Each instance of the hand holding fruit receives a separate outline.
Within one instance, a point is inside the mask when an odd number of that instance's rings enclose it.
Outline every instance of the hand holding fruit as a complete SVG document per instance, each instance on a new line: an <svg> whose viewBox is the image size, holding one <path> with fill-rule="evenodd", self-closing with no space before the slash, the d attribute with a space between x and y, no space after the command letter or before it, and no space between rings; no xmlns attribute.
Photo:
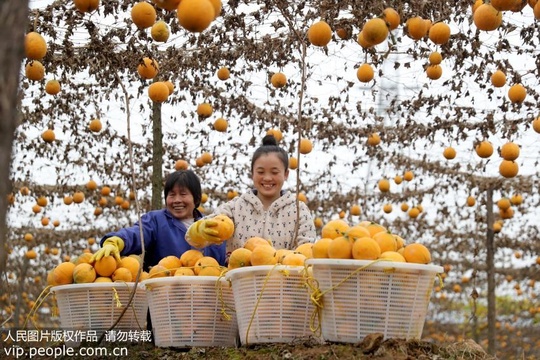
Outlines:
<svg viewBox="0 0 540 360"><path fill-rule="evenodd" d="M219 215L212 218L198 220L190 226L186 235L186 241L192 246L196 248L202 248L214 244L219 245L232 236L234 232L234 224L230 218L224 215Z"/></svg>
<svg viewBox="0 0 540 360"><path fill-rule="evenodd" d="M186 241L191 245L197 248L202 248L207 246L211 244L219 244L223 241L217 236L218 232L216 228L218 224L212 219L200 219L191 225L188 230L186 237Z"/></svg>
<svg viewBox="0 0 540 360"><path fill-rule="evenodd" d="M104 257L112 255L120 262L120 253L124 247L124 241L120 237L114 236L105 240L101 248L94 254L90 260L90 263L97 261Z"/></svg>

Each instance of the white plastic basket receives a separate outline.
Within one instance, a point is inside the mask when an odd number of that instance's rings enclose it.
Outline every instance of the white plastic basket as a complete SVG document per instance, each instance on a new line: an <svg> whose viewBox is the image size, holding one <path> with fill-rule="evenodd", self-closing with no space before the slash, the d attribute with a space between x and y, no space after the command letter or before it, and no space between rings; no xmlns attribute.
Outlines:
<svg viewBox="0 0 540 360"><path fill-rule="evenodd" d="M324 341L355 343L372 333L382 333L387 338L421 339L422 332L436 274L443 272L443 268L439 266L383 261L377 262L361 260L321 259L308 259L305 264L311 265L314 279L318 281L319 289L322 293L321 326Z"/></svg>
<svg viewBox="0 0 540 360"><path fill-rule="evenodd" d="M305 284L305 279L303 275L304 267L278 265L280 266L251 266L230 270L226 275L232 282L232 286L235 302L240 338L242 345L261 343L281 343L290 342L296 339L312 337L316 338L311 330L310 319L316 309L310 301L310 294Z"/></svg>
<svg viewBox="0 0 540 360"><path fill-rule="evenodd" d="M134 283L116 282L114 283L91 283L54 286L50 289L55 295L59 311L61 327L66 330L93 330L100 336L114 324L120 316L125 307L128 306L128 308L114 329L121 330L145 330L148 306L144 288L140 284L136 288ZM130 295L134 288L136 289L132 302L128 305Z"/></svg>
<svg viewBox="0 0 540 360"><path fill-rule="evenodd" d="M173 276L145 280L142 284L145 284L152 323L154 340L157 347L222 346L226 347L235 346L238 335L238 328L234 306L234 300L230 284L226 279L215 276Z"/></svg>

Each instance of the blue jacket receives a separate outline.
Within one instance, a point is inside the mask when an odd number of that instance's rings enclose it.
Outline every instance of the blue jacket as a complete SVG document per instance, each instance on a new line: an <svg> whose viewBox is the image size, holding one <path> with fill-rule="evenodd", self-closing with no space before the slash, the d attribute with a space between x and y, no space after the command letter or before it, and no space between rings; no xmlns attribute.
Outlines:
<svg viewBox="0 0 540 360"><path fill-rule="evenodd" d="M145 246L144 270L148 271L149 267L156 265L161 259L167 256L172 255L179 257L186 251L193 248L189 245L185 239L187 229L183 222L178 219L173 217L167 209L161 209L148 212L141 216ZM107 234L100 240L101 246L105 240L112 236L117 236L124 240L124 248L121 253L122 256L142 253L140 237L140 230L138 220L133 226L121 229L115 232L111 232ZM225 266L226 257L225 242L221 245L212 245L207 247L202 250L205 256L210 256L216 259L220 265ZM197 216L196 220L200 219L202 216L197 210Z"/></svg>

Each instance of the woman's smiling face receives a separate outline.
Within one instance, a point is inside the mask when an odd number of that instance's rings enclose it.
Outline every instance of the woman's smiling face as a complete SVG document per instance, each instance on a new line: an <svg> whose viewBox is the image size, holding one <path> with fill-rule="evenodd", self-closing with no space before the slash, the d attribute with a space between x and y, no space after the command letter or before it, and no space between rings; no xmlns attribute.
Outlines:
<svg viewBox="0 0 540 360"><path fill-rule="evenodd" d="M276 153L268 153L262 155L254 162L252 178L255 187L258 192L258 196L263 200L272 201L280 197L280 192L284 183L288 177L288 171L279 157Z"/></svg>
<svg viewBox="0 0 540 360"><path fill-rule="evenodd" d="M194 199L192 193L186 187L182 187L178 185L176 185L168 192L166 200L166 206L169 212L176 218L181 220L186 219L193 218L193 215L195 207Z"/></svg>

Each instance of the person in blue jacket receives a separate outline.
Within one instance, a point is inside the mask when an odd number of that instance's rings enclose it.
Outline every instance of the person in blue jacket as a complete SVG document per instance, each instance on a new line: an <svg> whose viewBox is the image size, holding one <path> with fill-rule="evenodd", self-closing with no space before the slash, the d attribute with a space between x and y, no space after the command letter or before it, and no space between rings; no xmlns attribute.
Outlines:
<svg viewBox="0 0 540 360"><path fill-rule="evenodd" d="M151 211L142 215L141 219L145 250L143 269L147 271L164 257L172 255L179 257L185 252L193 248L185 239L187 230L191 224L203 217L198 208L201 202L202 193L200 181L196 174L190 170L180 170L172 173L167 177L164 188L166 207L163 209ZM100 241L101 247L92 257L92 262L100 259L105 256L113 255L118 259L122 256L142 253L141 240L141 233L138 221L133 226L121 229L115 232L111 232L102 237ZM205 256L210 256L216 259L220 265L225 266L226 259L225 242L220 245L210 245L201 250ZM204 233L200 235L209 237L208 243L220 243L219 239L213 238L211 234Z"/></svg>

